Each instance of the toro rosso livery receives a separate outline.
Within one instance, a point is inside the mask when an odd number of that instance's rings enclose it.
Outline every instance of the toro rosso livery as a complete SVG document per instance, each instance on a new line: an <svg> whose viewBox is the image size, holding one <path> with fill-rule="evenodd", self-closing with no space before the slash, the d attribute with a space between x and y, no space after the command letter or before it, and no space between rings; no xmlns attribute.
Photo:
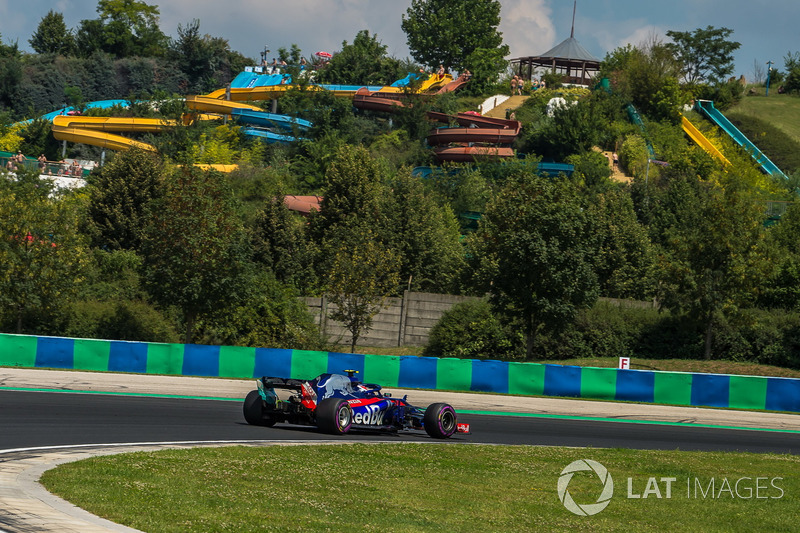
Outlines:
<svg viewBox="0 0 800 533"><path fill-rule="evenodd" d="M423 430L433 438L450 438L455 432L469 433L468 424L458 424L455 410L447 403L434 403L424 409L410 405L405 398L393 398L390 394L381 392L381 385L360 383L354 376L355 371L348 370L346 375L325 373L309 381L275 377L263 377L258 380L258 390L251 391L244 400L243 410L246 421L253 425L271 426L278 422L316 426L323 432L342 435L353 429L387 431L410 430ZM292 391L286 400L277 397L276 389Z"/></svg>

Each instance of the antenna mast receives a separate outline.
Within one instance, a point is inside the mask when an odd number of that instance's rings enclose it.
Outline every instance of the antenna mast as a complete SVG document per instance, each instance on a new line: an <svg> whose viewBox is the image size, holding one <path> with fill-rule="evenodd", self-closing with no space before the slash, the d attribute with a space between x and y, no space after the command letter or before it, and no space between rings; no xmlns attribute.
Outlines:
<svg viewBox="0 0 800 533"><path fill-rule="evenodd" d="M573 14L571 32L570 38L574 38L574 30L575 16L576 10L577 0L574 0Z"/></svg>

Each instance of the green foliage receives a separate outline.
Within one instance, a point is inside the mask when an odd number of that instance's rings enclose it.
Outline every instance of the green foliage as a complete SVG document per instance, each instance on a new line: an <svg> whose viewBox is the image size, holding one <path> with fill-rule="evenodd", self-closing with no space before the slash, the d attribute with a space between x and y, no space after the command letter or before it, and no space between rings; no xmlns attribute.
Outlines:
<svg viewBox="0 0 800 533"><path fill-rule="evenodd" d="M161 198L163 194L163 177L165 172L163 161L155 154L136 149L132 149L118 155L90 179L88 190L89 198L85 231L91 238L93 246L108 250L137 250L141 249L142 229L147 220L147 210L151 201Z"/></svg>
<svg viewBox="0 0 800 533"><path fill-rule="evenodd" d="M178 37L170 41L167 56L177 67L185 78L181 85L181 92L192 94L204 94L225 85L239 72L244 65L239 60L239 55L231 51L227 40L200 34L200 22L197 18L184 26L179 24L177 30Z"/></svg>
<svg viewBox="0 0 800 533"><path fill-rule="evenodd" d="M625 168L628 174L637 178L645 178L647 171L648 162L649 155L646 142L640 135L631 134L624 139L620 148L619 153L620 165Z"/></svg>
<svg viewBox="0 0 800 533"><path fill-rule="evenodd" d="M396 80L405 76L399 61L386 55L387 47L379 42L376 34L370 35L369 30L362 30L357 33L351 45L344 41L341 50L333 56L325 67L319 70L317 74L317 81L321 83L331 83L365 85L389 85Z"/></svg>
<svg viewBox="0 0 800 533"><path fill-rule="evenodd" d="M464 93L470 95L483 95L491 92L491 91L497 83L498 75L506 70L508 63L505 59L505 54L509 53L503 47L499 47L488 48L480 47L475 49L466 56L460 70L469 70L472 76L468 84L463 90Z"/></svg>
<svg viewBox="0 0 800 533"><path fill-rule="evenodd" d="M800 144L784 132L765 120L753 116L733 112L725 115L731 122L781 169L786 173L791 173L800 170Z"/></svg>
<svg viewBox="0 0 800 533"><path fill-rule="evenodd" d="M681 71L681 65L676 59L670 46L656 41L652 41L640 47L633 48L629 45L624 48L619 48L608 54L601 64L601 71L610 79L613 91L632 104L641 112L656 120L665 119L674 121L681 106L688 101L688 97L680 88L677 81Z"/></svg>
<svg viewBox="0 0 800 533"><path fill-rule="evenodd" d="M41 20L35 32L29 41L30 45L36 53L43 54L52 54L71 55L74 51L75 45L73 35L64 22L63 14L50 10Z"/></svg>
<svg viewBox="0 0 800 533"><path fill-rule="evenodd" d="M470 252L480 289L488 291L494 306L517 319L526 334L526 357L532 357L535 337L539 330L554 331L571 320L579 308L592 305L598 294L597 278L592 267L596 248L593 242L594 228L571 182L539 177L534 172L520 168L508 178L503 188L489 205L477 231L470 237Z"/></svg>
<svg viewBox="0 0 800 533"><path fill-rule="evenodd" d="M411 5L403 16L401 26L407 37L408 44L412 57L424 65L435 69L440 63L447 69L461 70L467 65L468 57L475 67L480 57L492 58L492 63L498 63L492 51L497 50L501 59L509 54L509 47L503 43L502 35L497 28L500 22L500 2L493 0L467 0L459 2L453 2L446 0L412 0ZM476 56L472 54L480 50Z"/></svg>
<svg viewBox="0 0 800 533"><path fill-rule="evenodd" d="M541 127L531 136L529 143L520 147L523 152L530 152L562 162L569 155L585 152L598 143L606 124L600 115L594 112L594 104L590 99L580 100L576 104L556 108L552 118L544 122Z"/></svg>
<svg viewBox="0 0 800 533"><path fill-rule="evenodd" d="M142 278L148 292L154 300L163 306L175 306L183 312L185 323L185 343L192 343L195 319L235 303L243 291L249 253L246 234L237 213L231 191L224 184L224 178L217 172L204 172L191 167L178 169L167 178L165 195L151 203L150 214L143 231L142 246L143 263Z"/></svg>
<svg viewBox="0 0 800 533"><path fill-rule="evenodd" d="M594 259L594 270L597 275L602 295L607 297L640 300L650 299L655 295L656 253L647 233L647 229L638 222L629 193L617 190L606 192L593 198L589 207L589 215L594 222L596 244L599 250Z"/></svg>
<svg viewBox="0 0 800 533"><path fill-rule="evenodd" d="M572 179L580 184L581 188L586 190L591 193L601 193L615 186L610 179L611 171L608 159L600 152L591 150L580 154L569 155L565 160L566 163L571 164L575 167L572 175Z"/></svg>
<svg viewBox="0 0 800 533"><path fill-rule="evenodd" d="M522 339L514 335L513 329L503 325L499 317L494 315L490 303L483 299L472 299L457 304L444 313L431 330L428 341L423 351L425 356L508 360L519 359L522 355Z"/></svg>
<svg viewBox="0 0 800 533"><path fill-rule="evenodd" d="M682 73L685 80L691 84L707 80L713 83L722 83L733 71L733 53L740 48L741 43L727 40L734 31L727 28L716 28L710 25L705 28L699 28L691 32L667 31L666 33L674 42L666 45L682 63Z"/></svg>
<svg viewBox="0 0 800 533"><path fill-rule="evenodd" d="M77 232L80 205L78 199L68 196L63 198L49 196L50 189L40 181L35 171L19 171L17 181L0 178L0 269L0 307L7 316L14 317L16 333L32 332L23 325L23 318L31 311L39 311L42 315L52 312L62 298L69 299L83 279L83 272L88 256L83 236Z"/></svg>
<svg viewBox="0 0 800 533"><path fill-rule="evenodd" d="M314 350L323 350L327 347L304 303L297 298L298 292L289 286L279 283L268 273L253 275L248 282L248 290L240 304L211 316L208 320L200 325L200 338L203 343L210 344Z"/></svg>
<svg viewBox="0 0 800 533"><path fill-rule="evenodd" d="M391 183L391 194L387 196L382 208L388 221L387 233L390 237L391 247L400 259L399 278L404 285L412 290L432 292L457 293L460 289L459 284L461 273L465 266L464 249L460 242L459 223L449 206L438 206L432 194L427 194L421 180L402 171Z"/></svg>
<svg viewBox="0 0 800 533"><path fill-rule="evenodd" d="M99 0L97 10L101 18L93 20L82 20L76 34L77 47L80 54L87 57L98 50L121 58L134 56L151 57L160 57L166 53L168 39L161 31L158 25L159 8L141 1L133 0Z"/></svg>
<svg viewBox="0 0 800 533"><path fill-rule="evenodd" d="M282 200L282 196L266 201L255 221L252 238L254 258L257 264L262 265L271 272L277 280L284 284L293 286L299 291L308 290L316 286L316 278L314 270L314 249L306 235L306 219L288 210Z"/></svg>
<svg viewBox="0 0 800 533"><path fill-rule="evenodd" d="M661 256L660 299L666 307L674 311L686 311L705 327L705 356L710 359L712 346L714 325L726 312L748 304L758 283L768 272L769 260L765 252L764 207L739 177L729 176L723 187L694 183L691 177L685 181L673 180L666 194L678 192L684 200L677 205L674 222L666 229L665 236L669 252ZM693 191L693 197L687 196L687 187Z"/></svg>
<svg viewBox="0 0 800 533"><path fill-rule="evenodd" d="M162 313L146 302L135 300L105 300L101 301L75 301L62 311L62 315L57 318L60 334L67 336L81 338L95 338L147 342L177 343L179 337L170 320Z"/></svg>
<svg viewBox="0 0 800 533"><path fill-rule="evenodd" d="M784 85L785 91L791 93L800 93L800 52L788 52L784 58L786 71L787 71L786 81Z"/></svg>
<svg viewBox="0 0 800 533"><path fill-rule="evenodd" d="M19 145L17 149L26 154L44 154L49 161L55 161L60 158L59 143L52 135L52 125L49 121L42 119L35 119L26 126L21 132L22 141Z"/></svg>
<svg viewBox="0 0 800 533"><path fill-rule="evenodd" d="M364 222L357 219L328 232L322 248L326 258L326 267L322 274L325 292L333 306L328 318L341 322L351 335L351 351L354 351L359 339L371 329L373 318L383 306L386 298L398 285L399 277L400 257L380 240L380 236Z"/></svg>

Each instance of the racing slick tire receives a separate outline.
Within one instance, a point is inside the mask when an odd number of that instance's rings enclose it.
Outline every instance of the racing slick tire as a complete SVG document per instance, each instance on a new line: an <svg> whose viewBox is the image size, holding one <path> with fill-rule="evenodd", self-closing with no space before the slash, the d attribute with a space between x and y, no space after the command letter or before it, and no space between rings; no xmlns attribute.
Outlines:
<svg viewBox="0 0 800 533"><path fill-rule="evenodd" d="M428 406L424 414L423 421L423 425L426 432L430 437L435 438L442 439L451 437L457 431L457 419L455 411L449 404L443 403L435 403Z"/></svg>
<svg viewBox="0 0 800 533"><path fill-rule="evenodd" d="M353 421L353 413L347 401L339 398L328 398L320 401L316 408L316 422L319 429L323 432L336 435L340 435L345 434L349 431Z"/></svg>
<svg viewBox="0 0 800 533"><path fill-rule="evenodd" d="M267 426L270 427L274 425L276 421L270 417L264 414L264 404L258 390L251 390L246 397L243 406L243 412L245 420L251 425Z"/></svg>

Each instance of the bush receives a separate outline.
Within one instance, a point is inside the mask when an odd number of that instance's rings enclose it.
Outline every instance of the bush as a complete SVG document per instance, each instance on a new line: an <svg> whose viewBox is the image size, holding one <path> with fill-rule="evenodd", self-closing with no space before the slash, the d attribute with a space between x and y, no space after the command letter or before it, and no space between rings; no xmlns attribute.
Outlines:
<svg viewBox="0 0 800 533"><path fill-rule="evenodd" d="M108 339L147 342L160 342L173 343L178 342L178 334L168 318L162 313L146 302L129 300L116 301L106 300L104 301L83 301L70 303L61 318L62 324L56 328L59 334L70 337ZM56 334L55 330L49 334Z"/></svg>
<svg viewBox="0 0 800 533"><path fill-rule="evenodd" d="M493 313L489 303L481 298L458 303L445 313L431 330L428 343L422 353L428 356L485 359L519 359L523 354L521 338L513 334Z"/></svg>

